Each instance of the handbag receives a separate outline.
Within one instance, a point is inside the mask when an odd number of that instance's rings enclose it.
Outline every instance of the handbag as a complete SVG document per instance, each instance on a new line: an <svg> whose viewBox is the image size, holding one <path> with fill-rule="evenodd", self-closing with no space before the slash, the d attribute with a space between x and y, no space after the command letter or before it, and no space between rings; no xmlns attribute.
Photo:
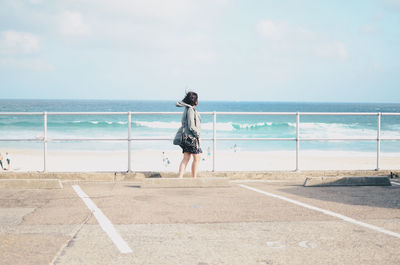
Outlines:
<svg viewBox="0 0 400 265"><path fill-rule="evenodd" d="M197 148L197 144L196 137L193 136L193 135L185 133L184 129L182 133L182 138L181 145L184 146L193 148Z"/></svg>
<svg viewBox="0 0 400 265"><path fill-rule="evenodd" d="M180 127L182 128L179 128L177 132L173 141L173 144L176 145L181 145L183 137L183 135L184 127Z"/></svg>
<svg viewBox="0 0 400 265"><path fill-rule="evenodd" d="M195 137L190 134L187 134L184 127L181 127L177 132L173 141L174 146L175 145L184 146L197 147L197 142Z"/></svg>

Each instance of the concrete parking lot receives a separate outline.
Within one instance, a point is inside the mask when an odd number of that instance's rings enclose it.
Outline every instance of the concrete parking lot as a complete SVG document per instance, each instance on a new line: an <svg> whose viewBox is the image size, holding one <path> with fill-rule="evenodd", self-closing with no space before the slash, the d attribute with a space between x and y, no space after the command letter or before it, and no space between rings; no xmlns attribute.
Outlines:
<svg viewBox="0 0 400 265"><path fill-rule="evenodd" d="M64 183L64 189L55 190L0 189L0 254L1 264L218 264L400 264L400 183L385 187L303 187L301 181L277 181L255 182L237 181L225 188L167 188L145 189L133 182L94 182Z"/></svg>

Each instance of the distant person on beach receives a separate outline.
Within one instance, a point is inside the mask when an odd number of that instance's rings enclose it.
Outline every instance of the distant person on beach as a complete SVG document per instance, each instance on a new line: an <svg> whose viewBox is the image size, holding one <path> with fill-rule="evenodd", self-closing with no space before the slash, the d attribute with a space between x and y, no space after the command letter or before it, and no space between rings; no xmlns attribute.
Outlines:
<svg viewBox="0 0 400 265"><path fill-rule="evenodd" d="M2 169L3 170L4 170L3 163L3 157L1 153L0 154L0 165Z"/></svg>
<svg viewBox="0 0 400 265"><path fill-rule="evenodd" d="M177 102L176 105L178 107L186 107L183 113L181 122L182 124L176 135L174 140L174 144L179 145L182 149L183 154L183 158L180 164L179 171L179 178L182 178L187 165L191 157L193 157L193 160L191 169L192 177L196 178L197 174L198 164L200 160L200 155L202 152L200 145L201 119L199 114L195 108L198 104L198 97L197 93L193 92L187 92L185 98L181 102Z"/></svg>
<svg viewBox="0 0 400 265"><path fill-rule="evenodd" d="M238 148L237 144L234 144L233 149L235 153L237 152Z"/></svg>
<svg viewBox="0 0 400 265"><path fill-rule="evenodd" d="M7 164L7 169L10 170L11 168L11 160L8 152L7 151L5 157Z"/></svg>
<svg viewBox="0 0 400 265"><path fill-rule="evenodd" d="M164 153L166 152L162 152L163 158L163 160L162 160L165 167L168 167L170 163L170 161L166 154Z"/></svg>

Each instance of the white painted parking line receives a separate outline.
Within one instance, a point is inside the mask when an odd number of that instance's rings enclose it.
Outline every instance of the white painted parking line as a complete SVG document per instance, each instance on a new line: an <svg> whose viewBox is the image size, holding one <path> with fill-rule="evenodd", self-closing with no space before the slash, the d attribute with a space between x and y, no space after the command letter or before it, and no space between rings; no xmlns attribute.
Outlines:
<svg viewBox="0 0 400 265"><path fill-rule="evenodd" d="M392 184L400 186L400 183L393 181L391 181L391 185Z"/></svg>
<svg viewBox="0 0 400 265"><path fill-rule="evenodd" d="M320 208L307 204L282 196L267 192L245 185L241 184L238 184L239 186L265 195L271 197L286 201L300 206L323 213L327 215L335 217L343 220L347 222L361 226L380 232L400 239L400 234L391 231L372 225L359 221L343 215L327 210Z"/></svg>
<svg viewBox="0 0 400 265"><path fill-rule="evenodd" d="M78 185L73 185L72 187L78 195L84 202L86 205L96 218L98 222L102 228L117 247L121 253L131 253L132 251L131 249L118 233L113 225L110 221L95 204L83 191Z"/></svg>
<svg viewBox="0 0 400 265"><path fill-rule="evenodd" d="M245 179L243 180L232 180L229 182L234 183L275 183L290 182L290 180L266 180L258 179L260 180L256 179L255 180L249 179Z"/></svg>

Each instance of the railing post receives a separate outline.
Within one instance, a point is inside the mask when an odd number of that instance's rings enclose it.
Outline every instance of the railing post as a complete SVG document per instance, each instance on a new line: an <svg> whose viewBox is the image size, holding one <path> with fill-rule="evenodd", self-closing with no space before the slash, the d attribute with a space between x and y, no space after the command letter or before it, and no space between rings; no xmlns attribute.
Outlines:
<svg viewBox="0 0 400 265"><path fill-rule="evenodd" d="M213 172L215 172L216 168L216 113L214 110L213 115Z"/></svg>
<svg viewBox="0 0 400 265"><path fill-rule="evenodd" d="M128 172L130 172L132 171L131 166L131 120L132 116L131 112L128 112Z"/></svg>
<svg viewBox="0 0 400 265"><path fill-rule="evenodd" d="M381 118L382 114L380 113L378 113L377 126L377 154L376 169L375 169L376 171L380 170L380 149L381 138L380 140L381 132Z"/></svg>
<svg viewBox="0 0 400 265"><path fill-rule="evenodd" d="M300 137L299 132L300 118L300 114L298 111L296 114L296 168L295 170L296 172L299 171L299 151Z"/></svg>
<svg viewBox="0 0 400 265"><path fill-rule="evenodd" d="M44 132L43 141L44 145L43 162L43 172L46 172L47 170L47 112L45 112L43 113L44 121Z"/></svg>

